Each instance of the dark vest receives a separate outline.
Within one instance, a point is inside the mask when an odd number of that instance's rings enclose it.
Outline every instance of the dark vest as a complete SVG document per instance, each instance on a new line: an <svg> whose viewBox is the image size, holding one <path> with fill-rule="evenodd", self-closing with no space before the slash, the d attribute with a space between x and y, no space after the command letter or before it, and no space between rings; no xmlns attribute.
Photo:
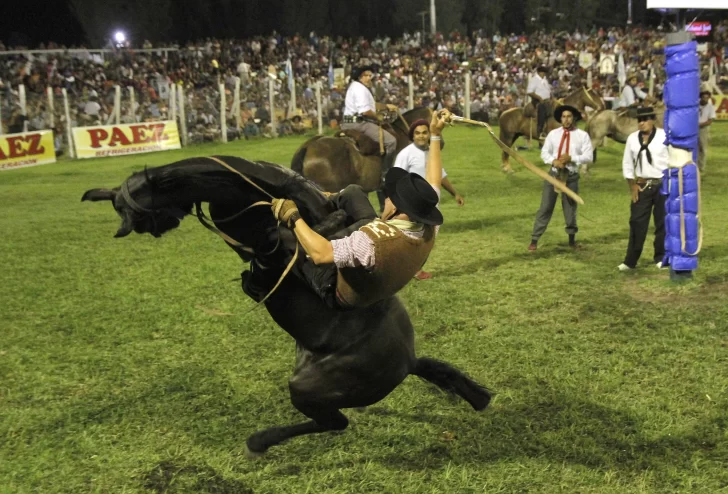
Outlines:
<svg viewBox="0 0 728 494"><path fill-rule="evenodd" d="M375 250L375 267L370 270L359 268L342 268L338 270L337 287L338 296L343 304L355 307L365 307L394 295L409 282L425 263L434 245L435 235L434 227L426 225L423 237L419 238L408 237L399 229L380 220L375 220L359 229L372 240Z"/></svg>

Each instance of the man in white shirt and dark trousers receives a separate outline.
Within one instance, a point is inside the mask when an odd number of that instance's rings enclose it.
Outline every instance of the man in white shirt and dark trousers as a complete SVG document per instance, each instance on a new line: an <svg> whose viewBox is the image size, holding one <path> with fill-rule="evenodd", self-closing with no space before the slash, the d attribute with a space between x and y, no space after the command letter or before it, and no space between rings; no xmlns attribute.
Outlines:
<svg viewBox="0 0 728 494"><path fill-rule="evenodd" d="M352 129L364 134L375 142L379 143L379 132L380 126L376 123L378 118L375 100L370 90L373 73L371 67L366 66L354 69L351 76L352 80L347 90L341 128L345 130ZM391 133L383 129L383 142L385 150L382 166L382 177L391 168L395 158L397 141ZM391 111L397 111L396 105L386 104L387 109Z"/></svg>
<svg viewBox="0 0 728 494"><path fill-rule="evenodd" d="M537 136L540 136L544 131L545 124L548 119L548 106L546 102L551 98L551 86L546 77L547 70L545 66L539 66L535 74L529 78L527 89L527 95L532 98L532 102L537 110Z"/></svg>
<svg viewBox="0 0 728 494"><path fill-rule="evenodd" d="M698 168L701 173L704 172L707 156L707 150L709 141L710 133L709 127L716 118L716 114L715 109L711 101L711 92L707 90L700 91L699 133Z"/></svg>
<svg viewBox="0 0 728 494"><path fill-rule="evenodd" d="M394 166L396 168L400 168L410 173L414 173L424 178L426 177L426 166L428 159L430 143L430 123L421 119L414 122L410 125L408 135L412 143L400 151L397 155ZM464 206L464 199L455 189L447 177L447 174L443 167L441 186L451 194L459 206ZM419 280L426 280L432 278L432 274L421 269L415 274L415 278ZM440 145L442 141L437 144Z"/></svg>
<svg viewBox="0 0 728 494"><path fill-rule="evenodd" d="M665 253L665 196L660 194L663 172L668 167L668 147L664 144L666 137L664 130L656 127L654 109L647 107L637 108L638 131L630 134L626 142L623 160L623 174L629 186L631 197L629 242L624 262L618 266L618 271L627 272L635 269L642 252L649 228L650 216L654 216L655 232L653 261L658 269L662 269L662 259Z"/></svg>
<svg viewBox="0 0 728 494"><path fill-rule="evenodd" d="M577 194L579 190L579 167L593 161L593 149L589 135L584 131L575 127L574 122L582 117L580 113L576 108L564 104L554 111L554 118L562 124L560 128L552 130L546 138L541 153L541 157L545 164L551 165L550 175L565 181L568 188ZM527 250L532 251L537 250L537 243L545 231L552 217L558 195L553 185L544 180L541 204L536 216L530 244ZM577 203L562 193L562 205L570 247L577 248L575 237L578 230L576 218Z"/></svg>

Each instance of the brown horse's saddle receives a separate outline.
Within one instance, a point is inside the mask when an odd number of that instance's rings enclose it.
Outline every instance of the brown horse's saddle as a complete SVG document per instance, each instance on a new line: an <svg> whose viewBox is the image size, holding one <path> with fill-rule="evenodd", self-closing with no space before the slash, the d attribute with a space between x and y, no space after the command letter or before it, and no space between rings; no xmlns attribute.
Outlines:
<svg viewBox="0 0 728 494"><path fill-rule="evenodd" d="M372 139L362 132L350 129L346 130L341 130L335 134L335 137L349 139L363 156L376 155L380 155L379 142Z"/></svg>
<svg viewBox="0 0 728 494"><path fill-rule="evenodd" d="M537 118L538 114L537 110L537 106L531 100L523 109L523 116L526 118ZM563 104L563 100L547 99L542 104L546 105L547 115L552 115L555 108Z"/></svg>

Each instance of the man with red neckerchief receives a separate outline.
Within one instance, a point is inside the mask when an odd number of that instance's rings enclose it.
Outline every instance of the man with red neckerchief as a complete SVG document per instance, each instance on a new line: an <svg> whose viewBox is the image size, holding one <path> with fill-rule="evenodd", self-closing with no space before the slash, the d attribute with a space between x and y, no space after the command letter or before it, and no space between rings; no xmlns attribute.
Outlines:
<svg viewBox="0 0 728 494"><path fill-rule="evenodd" d="M562 124L560 128L552 130L547 136L542 149L541 158L548 165L552 165L549 174L565 182L568 188L578 194L579 188L579 168L583 165L593 162L593 149L588 133L575 127L575 122L581 118L581 113L575 108L568 105L561 105L554 111L554 118ZM555 206L558 194L549 182L544 181L540 208L537 212L531 240L528 250L533 251L537 250L537 243L545 231L551 219ZM569 238L569 245L573 248L578 248L574 237L578 231L576 217L577 203L562 193L562 205L566 226L565 230Z"/></svg>

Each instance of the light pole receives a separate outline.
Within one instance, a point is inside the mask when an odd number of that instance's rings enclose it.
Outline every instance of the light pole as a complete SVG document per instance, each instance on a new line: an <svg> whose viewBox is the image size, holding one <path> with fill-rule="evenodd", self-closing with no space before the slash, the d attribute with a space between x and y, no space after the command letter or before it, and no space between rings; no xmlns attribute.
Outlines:
<svg viewBox="0 0 728 494"><path fill-rule="evenodd" d="M431 35L435 36L436 32L436 11L435 0L430 0L430 21Z"/></svg>
<svg viewBox="0 0 728 494"><path fill-rule="evenodd" d="M627 25L630 26L631 26L633 21L632 18L632 0L628 0L628 16Z"/></svg>

